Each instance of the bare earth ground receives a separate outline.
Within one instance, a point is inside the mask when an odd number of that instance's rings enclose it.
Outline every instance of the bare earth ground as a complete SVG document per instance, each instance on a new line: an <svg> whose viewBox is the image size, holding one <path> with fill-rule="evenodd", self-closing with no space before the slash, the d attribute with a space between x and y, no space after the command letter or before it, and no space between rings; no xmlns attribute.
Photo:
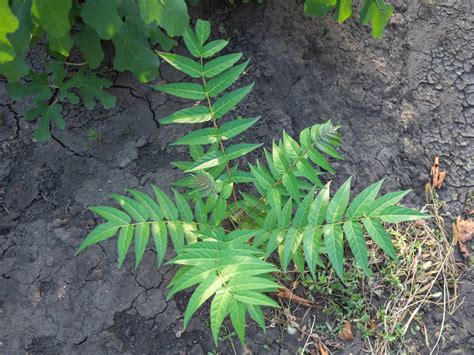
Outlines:
<svg viewBox="0 0 474 355"><path fill-rule="evenodd" d="M118 96L117 109L109 111L67 107L68 130L54 132L54 139L42 146L31 142L31 128L23 119L26 103L14 103L6 96L4 86L0 86L0 208L0 354L109 354L204 353L214 350L203 310L192 322L188 330L181 334L184 299L182 295L169 302L165 301L166 285L170 277L169 269L154 270L154 252L149 249L138 271L129 263L122 269L117 268L115 247L112 241L75 257L74 252L93 220L85 207L105 201L107 193L123 192L125 188L148 186L151 181L166 187L179 175L168 163L183 156L186 152L168 144L184 133L186 128L172 126L160 127L155 120L180 107L181 103L138 84L127 75L118 75L111 91ZM437 5L425 5L415 0L393 1L396 12L382 41L373 41L367 28L352 20L340 27L330 19L317 20L303 17L301 2L292 0L266 0L263 6L248 5L226 10L223 1L200 10L202 17L212 19L216 36L229 37L234 50L242 51L254 63L244 81L256 81L256 89L237 112L249 116L262 115L261 123L244 139L269 143L283 129L295 134L305 127L329 118L342 125L344 161L338 164L337 184L353 174L357 189L385 176L387 190L413 188L407 204L420 207L424 204L424 188L435 153L440 154L442 167L449 173L440 195L448 204L443 210L448 220L472 208L474 177L472 170L474 151L474 6L467 0L439 0ZM474 353L472 272L468 272L460 288L464 302L455 315L449 318L440 353ZM277 327L269 329L266 336L253 325L249 329L248 347L253 353L290 354L305 344ZM428 329L435 329L441 320L440 312L434 308L427 318ZM180 80L176 73L162 65L163 80ZM346 352L360 353L362 343L347 343ZM100 139L88 142L87 134L96 131ZM231 352L229 344L224 342L221 352Z"/></svg>

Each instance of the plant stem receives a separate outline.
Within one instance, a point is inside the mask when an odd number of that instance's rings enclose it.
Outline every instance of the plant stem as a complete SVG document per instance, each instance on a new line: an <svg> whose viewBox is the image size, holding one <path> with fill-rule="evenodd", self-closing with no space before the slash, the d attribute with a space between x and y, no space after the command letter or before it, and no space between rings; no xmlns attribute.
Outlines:
<svg viewBox="0 0 474 355"><path fill-rule="evenodd" d="M213 125L216 130L220 129L217 124L210 96L208 94L206 87L206 81L203 71L201 77L208 106L211 116L211 120ZM226 170L230 181L232 182L232 176L229 165L229 161L226 164ZM232 186L232 195L235 203L237 204L237 197L234 184ZM219 136L219 146L221 151L225 156L225 148L222 141ZM233 223L233 218L229 218L230 221L234 228L237 229L237 226ZM201 68L203 68L203 58L204 57L200 56L200 60ZM228 206L234 216L235 214L231 208L229 204Z"/></svg>

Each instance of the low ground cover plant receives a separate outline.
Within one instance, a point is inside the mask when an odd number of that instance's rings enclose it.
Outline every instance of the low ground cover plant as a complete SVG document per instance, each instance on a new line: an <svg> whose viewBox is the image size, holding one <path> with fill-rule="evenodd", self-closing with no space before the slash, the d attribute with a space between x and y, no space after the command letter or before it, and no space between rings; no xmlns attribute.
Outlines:
<svg viewBox="0 0 474 355"><path fill-rule="evenodd" d="M38 123L33 138L37 141L44 141L50 138L52 125L61 129L67 127L62 112L64 103L79 104L81 100L87 108L92 109L98 103L108 110L116 105L116 98L105 90L113 84L106 76L111 69L120 72L129 71L141 82L146 83L156 79L160 60L154 53L154 49L169 51L176 43L175 39L183 35L189 23L187 1L181 0L0 0L0 75L8 80L7 91L14 100L23 100L29 96L32 100L31 108L25 113L26 120ZM365 0L361 12L361 22L372 23L374 37L381 37L393 8L382 0ZM352 15L352 0L305 0L305 14L312 16L323 16L332 10L340 23ZM33 47L45 61L39 67L34 69L27 58ZM189 0L189 4L196 5L199 0Z"/></svg>
<svg viewBox="0 0 474 355"><path fill-rule="evenodd" d="M277 276L293 267L303 274L307 271L315 278L317 269L331 268L343 281L345 271L354 260L366 275L371 275L368 259L366 235L391 258L397 259L396 251L383 223L395 223L429 217L423 213L397 205L409 191L392 192L379 196L383 181L374 182L351 199L351 178L330 195L330 183L323 183L335 172L330 159L343 159L337 149L342 144L338 128L329 121L305 128L296 139L283 131L281 139L273 142L271 149L263 149L262 158L244 168L238 163L240 158L260 148L261 144L240 142L239 135L257 123L259 118L233 117L232 111L252 90L253 84L241 87L235 85L248 66L250 60L242 61L242 52L216 56L229 43L225 39L209 40L211 31L209 22L198 20L194 29L186 28L183 37L189 56L157 51L160 58L189 77L191 81L156 85L156 90L192 101L189 108L182 109L160 120L161 124L198 124L199 128L189 132L173 144L189 146L190 160L173 162L174 166L183 171L184 177L175 182L172 198L157 186L152 186L153 196L132 188L127 195L112 194L117 206L95 206L90 209L105 220L89 233L80 246L78 252L112 237L117 237L118 262L121 267L133 243L135 266L139 265L149 244L154 244L157 266L162 265L169 243L177 256L166 262L177 266L177 270L169 285L169 298L188 288L195 287L184 314L184 326L203 304L210 299L210 327L216 345L219 338L219 331L225 318L229 317L239 339L244 344L247 314L265 330L262 307L279 307L269 294L282 288Z"/></svg>

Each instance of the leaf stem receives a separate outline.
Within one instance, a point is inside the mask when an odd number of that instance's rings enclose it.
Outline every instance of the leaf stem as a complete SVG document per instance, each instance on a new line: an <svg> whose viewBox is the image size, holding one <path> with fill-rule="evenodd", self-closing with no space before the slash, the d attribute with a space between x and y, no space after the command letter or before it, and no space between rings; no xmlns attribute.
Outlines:
<svg viewBox="0 0 474 355"><path fill-rule="evenodd" d="M206 81L203 71L201 77L208 106L211 116L211 120L214 127L217 131L219 129L216 120L211 99L207 91L206 86ZM232 182L232 176L229 165L229 161L226 164L226 171L230 181ZM225 156L225 148L221 139L219 135L219 146L221 151ZM235 203L237 204L237 197L234 184L232 186L232 195ZM238 227L233 223L233 218L229 218L229 220L235 229ZM200 56L200 63L202 69L203 67L203 61L204 57ZM227 205L232 212L235 216L235 212L232 209L228 203Z"/></svg>

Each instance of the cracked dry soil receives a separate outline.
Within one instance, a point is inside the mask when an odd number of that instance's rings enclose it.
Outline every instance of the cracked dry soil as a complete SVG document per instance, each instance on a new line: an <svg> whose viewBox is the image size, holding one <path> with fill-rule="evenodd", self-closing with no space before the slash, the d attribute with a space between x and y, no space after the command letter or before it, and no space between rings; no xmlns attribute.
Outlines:
<svg viewBox="0 0 474 355"><path fill-rule="evenodd" d="M12 102L5 93L4 85L0 86L0 207L0 245L0 354L132 354L181 353L200 354L214 350L204 309L193 320L188 330L181 333L186 293L166 303L164 295L171 273L169 268L154 269L154 251L148 250L140 267L135 271L129 261L123 269L117 269L114 241L91 248L76 258L73 253L87 231L95 222L86 206L104 202L108 193L121 192L130 187L147 187L152 181L166 188L179 174L168 162L185 157L186 151L168 145L183 134L188 127L158 126L156 119L183 106L181 102L139 85L127 74L115 77L112 92L118 96L118 108L108 111L98 109L89 111L81 107L64 107L69 129L53 132L55 138L42 145L31 143L32 128L23 118L28 103ZM449 174L440 195L447 204L443 211L448 220L472 208L474 138L474 7L469 0L439 0L434 6L413 0L394 0L395 12L382 41L372 40L368 29L353 19L340 26L329 19L311 19L303 17L301 0L266 0L264 6L248 5L228 9L222 1L206 6L196 15L212 20L215 36L231 38L231 51L242 51L253 63L243 82L256 81L255 90L238 109L238 114L263 118L245 137L245 141L261 141L267 144L284 129L295 135L305 127L329 118L342 125L344 161L338 163L336 185L353 174L356 190L381 178L386 178L386 190L413 188L407 200L408 205L421 207L424 203L424 188L435 153L440 154L442 166ZM474 353L472 272L467 272L460 287L464 302L454 316L449 317L439 353ZM252 324L248 331L248 347L254 354L293 354L305 342L277 327L269 329L266 336ZM425 318L429 329L438 328L443 315L434 307ZM164 80L181 80L181 76L162 65L161 75ZM346 352L360 353L363 343L346 344ZM231 353L229 342L223 342L220 352ZM89 132L95 132L95 141L87 138ZM420 345L419 352L429 351Z"/></svg>

